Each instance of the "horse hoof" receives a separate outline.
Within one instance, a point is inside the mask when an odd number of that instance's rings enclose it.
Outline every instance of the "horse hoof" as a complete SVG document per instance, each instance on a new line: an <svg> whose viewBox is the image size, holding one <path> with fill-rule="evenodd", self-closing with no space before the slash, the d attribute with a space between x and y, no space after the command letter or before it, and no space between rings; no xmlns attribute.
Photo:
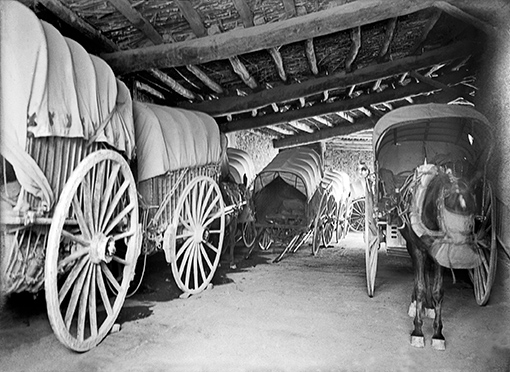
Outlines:
<svg viewBox="0 0 510 372"><path fill-rule="evenodd" d="M416 315L416 301L412 301L409 306L408 313L409 317L410 317L414 318Z"/></svg>
<svg viewBox="0 0 510 372"><path fill-rule="evenodd" d="M444 351L446 349L445 340L443 339L434 339L433 337L432 342L432 347L436 350Z"/></svg>
<svg viewBox="0 0 510 372"><path fill-rule="evenodd" d="M420 348L424 348L425 345L424 336L411 336L411 345L414 347Z"/></svg>

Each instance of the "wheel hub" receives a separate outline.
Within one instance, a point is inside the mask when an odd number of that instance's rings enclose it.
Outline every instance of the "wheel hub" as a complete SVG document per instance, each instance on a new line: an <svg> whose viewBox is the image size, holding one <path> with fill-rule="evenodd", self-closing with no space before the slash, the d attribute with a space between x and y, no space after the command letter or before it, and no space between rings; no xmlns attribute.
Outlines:
<svg viewBox="0 0 510 372"><path fill-rule="evenodd" d="M108 237L101 233L94 235L91 243L90 256L91 262L97 264L101 262L110 263L116 251L115 244L114 240L110 237Z"/></svg>
<svg viewBox="0 0 510 372"><path fill-rule="evenodd" d="M195 243L201 243L206 242L209 240L210 234L209 229L203 226L196 226L196 229L193 238Z"/></svg>

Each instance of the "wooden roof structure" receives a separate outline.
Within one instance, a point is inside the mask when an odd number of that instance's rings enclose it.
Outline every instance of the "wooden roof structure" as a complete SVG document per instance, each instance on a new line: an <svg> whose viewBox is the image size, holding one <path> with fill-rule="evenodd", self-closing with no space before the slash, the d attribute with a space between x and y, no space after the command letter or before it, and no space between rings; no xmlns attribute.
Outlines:
<svg viewBox="0 0 510 372"><path fill-rule="evenodd" d="M498 0L471 2L464 0L437 1L425 0L82 0L21 0L42 19L55 25L62 34L78 41L89 53L100 55L136 95L146 95L154 103L204 112L214 117L223 132L249 130L262 131L274 135L275 148L284 148L336 138L340 146L351 143L357 148L367 142L368 132L380 116L395 108L415 103L448 102L457 99L471 102L476 91L477 67L485 38L497 33L501 22L492 18L508 8Z"/></svg>

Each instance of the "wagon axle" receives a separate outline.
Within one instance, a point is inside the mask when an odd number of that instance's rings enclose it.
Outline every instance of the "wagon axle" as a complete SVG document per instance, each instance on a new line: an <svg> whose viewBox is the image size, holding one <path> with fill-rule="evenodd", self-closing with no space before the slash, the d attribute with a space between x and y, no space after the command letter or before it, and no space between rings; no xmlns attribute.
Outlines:
<svg viewBox="0 0 510 372"><path fill-rule="evenodd" d="M90 261L95 264L99 264L102 262L109 263L112 259L115 253L116 253L115 242L111 237L108 237L101 233L97 233L93 238L90 247Z"/></svg>

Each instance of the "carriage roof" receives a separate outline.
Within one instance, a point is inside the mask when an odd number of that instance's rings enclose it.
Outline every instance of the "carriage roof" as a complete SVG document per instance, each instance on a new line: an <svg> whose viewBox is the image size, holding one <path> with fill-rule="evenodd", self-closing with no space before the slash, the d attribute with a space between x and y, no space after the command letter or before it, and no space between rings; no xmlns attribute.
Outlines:
<svg viewBox="0 0 510 372"><path fill-rule="evenodd" d="M392 111L381 118L373 129L373 145L375 157L379 162L381 157L385 157L388 162L395 164L399 162L405 162L408 156L415 157L418 152L423 152L422 156L430 161L433 155L438 156L442 152L447 156L465 160L474 165L482 156L490 154L492 129L488 120L480 113L473 108L465 105L431 104L422 104L403 107Z"/></svg>
<svg viewBox="0 0 510 372"><path fill-rule="evenodd" d="M350 189L350 179L347 173L336 170L327 170L322 181L322 185L325 187L331 187L330 193L334 196L337 201L341 200L346 194Z"/></svg>
<svg viewBox="0 0 510 372"><path fill-rule="evenodd" d="M251 157L246 151L239 149L229 147L227 150L227 154L229 166L229 170L230 174L234 177L235 182L239 184L243 183L243 178L246 174L248 184L252 184L251 183L255 177L255 167L253 161Z"/></svg>
<svg viewBox="0 0 510 372"><path fill-rule="evenodd" d="M294 187L306 196L309 201L312 198L319 185L323 175L322 164L320 157L314 150L307 148L301 147L287 150L280 152L257 176L254 187L254 192L256 193L263 188L273 180L279 176L288 184Z"/></svg>
<svg viewBox="0 0 510 372"><path fill-rule="evenodd" d="M222 143L218 126L213 118L204 113L133 101L133 110L136 134L138 169L138 182L161 175L173 170L219 163L222 156Z"/></svg>

